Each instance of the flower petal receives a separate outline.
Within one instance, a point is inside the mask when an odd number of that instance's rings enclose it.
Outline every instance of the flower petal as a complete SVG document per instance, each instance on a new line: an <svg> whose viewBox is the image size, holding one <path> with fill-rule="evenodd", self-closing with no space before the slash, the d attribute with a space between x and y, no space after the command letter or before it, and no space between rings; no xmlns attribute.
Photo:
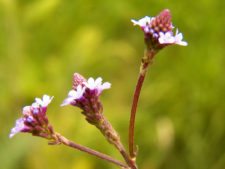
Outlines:
<svg viewBox="0 0 225 169"><path fill-rule="evenodd" d="M14 128L12 128L9 136L11 138L16 134L19 132L21 132L24 128L25 127L24 123L24 119L23 118L19 118L21 119L16 120L16 123Z"/></svg>
<svg viewBox="0 0 225 169"><path fill-rule="evenodd" d="M145 16L145 17L136 21L137 20L131 19L131 22L135 25L139 25L140 27L144 27L150 23L152 18L148 16Z"/></svg>
<svg viewBox="0 0 225 169"><path fill-rule="evenodd" d="M106 82L102 84L101 88L102 90L107 89L109 89L111 86L112 85L108 82Z"/></svg>
<svg viewBox="0 0 225 169"><path fill-rule="evenodd" d="M101 85L102 83L102 79L103 78L99 77L95 80L95 87Z"/></svg>
<svg viewBox="0 0 225 169"><path fill-rule="evenodd" d="M50 103L53 98L54 97L47 96L49 95L44 95L42 99L38 98L35 98L36 103L43 107L47 107L49 103Z"/></svg>
<svg viewBox="0 0 225 169"><path fill-rule="evenodd" d="M177 28L175 38L175 44L177 44L182 46L186 46L189 44L187 42L183 41L182 42L183 37L182 33L179 33Z"/></svg>
<svg viewBox="0 0 225 169"><path fill-rule="evenodd" d="M65 106L71 104L73 103L71 102L75 102L73 98L71 97L67 97L69 98L66 98L60 106Z"/></svg>

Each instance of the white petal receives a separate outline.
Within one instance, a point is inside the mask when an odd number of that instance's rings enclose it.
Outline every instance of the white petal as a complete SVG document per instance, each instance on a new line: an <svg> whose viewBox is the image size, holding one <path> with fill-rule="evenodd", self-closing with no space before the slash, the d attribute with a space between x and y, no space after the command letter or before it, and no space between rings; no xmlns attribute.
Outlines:
<svg viewBox="0 0 225 169"><path fill-rule="evenodd" d="M140 27L144 27L151 22L151 18L147 16L145 16L145 17L137 21L133 19L130 21L135 25L139 25Z"/></svg>
<svg viewBox="0 0 225 169"><path fill-rule="evenodd" d="M31 110L31 106L25 106L22 111L23 113L23 115L29 115Z"/></svg>
<svg viewBox="0 0 225 169"><path fill-rule="evenodd" d="M79 84L76 91L74 90L69 91L68 96L63 102L61 105L62 106L68 105L72 103L75 103L76 101L76 99L78 99L82 97L85 89L85 87L83 87L80 85Z"/></svg>
<svg viewBox="0 0 225 169"><path fill-rule="evenodd" d="M112 86L111 85L109 82L104 82L106 83L103 83L101 87L103 89L101 90L108 89Z"/></svg>
<svg viewBox="0 0 225 169"><path fill-rule="evenodd" d="M95 81L92 77L90 78L89 78L87 82L84 82L84 83L86 86L87 87L91 89L94 89L96 87L95 82Z"/></svg>
<svg viewBox="0 0 225 169"><path fill-rule="evenodd" d="M78 99L82 97L85 89L85 87L81 87L80 85L80 87L78 86L76 93L76 99Z"/></svg>
<svg viewBox="0 0 225 169"><path fill-rule="evenodd" d="M69 90L68 97L70 97L76 98L76 91L75 90L71 90L70 92Z"/></svg>
<svg viewBox="0 0 225 169"><path fill-rule="evenodd" d="M39 98L35 98L35 102L40 105L44 104L43 103L43 101Z"/></svg>
<svg viewBox="0 0 225 169"><path fill-rule="evenodd" d="M44 95L42 99L38 98L35 98L36 103L43 107L47 107L49 103L50 103L53 98L54 97L47 96L49 95Z"/></svg>
<svg viewBox="0 0 225 169"><path fill-rule="evenodd" d="M34 108L39 108L40 104L39 104L36 102L34 102L31 106Z"/></svg>
<svg viewBox="0 0 225 169"><path fill-rule="evenodd" d="M188 44L188 43L184 41L180 41L179 43L175 43L182 46L187 46Z"/></svg>
<svg viewBox="0 0 225 169"><path fill-rule="evenodd" d="M95 81L91 76L88 80L88 84L94 84Z"/></svg>
<svg viewBox="0 0 225 169"><path fill-rule="evenodd" d="M69 98L66 98L60 106L65 106L70 104L75 101L74 100L72 97L67 97Z"/></svg>
<svg viewBox="0 0 225 169"><path fill-rule="evenodd" d="M182 33L179 33L177 29L176 31L175 40L175 44L182 45L182 46L186 46L189 44L187 42L183 41L182 42L183 37Z"/></svg>
<svg viewBox="0 0 225 169"><path fill-rule="evenodd" d="M158 40L160 44L171 44L175 42L175 39L171 32L165 32L167 33L160 32L159 35L159 39Z"/></svg>
<svg viewBox="0 0 225 169"><path fill-rule="evenodd" d="M103 78L99 77L95 80L95 86L98 86L102 84L102 79Z"/></svg>
<svg viewBox="0 0 225 169"><path fill-rule="evenodd" d="M24 120L25 119L21 118L17 120L16 119L16 123L14 128L12 128L9 136L11 138L16 134L24 129Z"/></svg>

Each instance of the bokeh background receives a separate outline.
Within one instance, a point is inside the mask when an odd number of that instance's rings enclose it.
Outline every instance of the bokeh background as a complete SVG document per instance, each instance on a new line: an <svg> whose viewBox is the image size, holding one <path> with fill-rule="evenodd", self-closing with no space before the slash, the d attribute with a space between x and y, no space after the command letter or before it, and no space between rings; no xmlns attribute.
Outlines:
<svg viewBox="0 0 225 169"><path fill-rule="evenodd" d="M8 138L10 130L14 125L16 119L20 116L22 107L31 104L35 98L47 94L55 96L54 100L48 110L49 119L56 131L81 144L91 147L120 159L122 158L113 147L107 143L99 132L85 121L79 109L70 106L61 108L59 105L66 96L71 87L72 73L78 72L87 77L96 77L101 76L104 80L112 83L112 88L104 93L101 98L104 105L105 114L120 134L123 142L127 145L127 134L130 107L141 58L144 50L143 33L129 21L133 18L138 19L146 15L153 16L157 14L164 8L168 8L172 11L173 23L183 34L185 40L190 44L186 47L174 46L166 48L157 55L144 84L140 99L137 117L136 132L136 142L139 146L139 155L137 160L140 169L225 169L225 163L225 58L225 22L225 0L188 0L150 0L146 1L134 0L115 0L111 1L97 0L93 1L88 0L0 0L0 124L1 131L0 138L0 169L63 169L114 169L118 167L85 154L63 146L48 146L46 140L26 134L18 134L12 139Z"/></svg>

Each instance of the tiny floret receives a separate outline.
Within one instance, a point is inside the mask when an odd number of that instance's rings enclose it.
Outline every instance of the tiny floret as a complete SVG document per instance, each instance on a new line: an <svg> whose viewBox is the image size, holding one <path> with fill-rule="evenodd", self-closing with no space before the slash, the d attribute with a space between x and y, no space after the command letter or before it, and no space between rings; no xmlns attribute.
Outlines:
<svg viewBox="0 0 225 169"><path fill-rule="evenodd" d="M187 46L187 42L183 41L182 42L183 37L182 33L178 33L178 31L177 29L175 36L172 36L174 35L170 32L162 33L161 31L159 34L159 43L162 44L175 44L183 46Z"/></svg>
<svg viewBox="0 0 225 169"><path fill-rule="evenodd" d="M171 44L175 42L175 37L173 36L171 32L165 32L167 33L160 32L159 35L159 43L162 44Z"/></svg>
<svg viewBox="0 0 225 169"><path fill-rule="evenodd" d="M82 87L80 84L79 86L77 86L76 90L73 90L69 91L68 96L63 102L61 105L61 106L65 106L71 104L75 104L76 102L76 100L80 99L83 95L85 88L86 87Z"/></svg>
<svg viewBox="0 0 225 169"><path fill-rule="evenodd" d="M100 77L95 80L91 77L92 78L89 78L87 82L84 82L85 86L91 90L95 90L94 89L98 90L99 95L103 90L108 89L112 86L111 85L109 82L106 82L102 84L102 78Z"/></svg>
<svg viewBox="0 0 225 169"><path fill-rule="evenodd" d="M150 23L153 18L149 17L150 16L145 16L145 17L139 20L137 20L131 19L131 22L135 25L137 25L143 28L147 26L149 25L147 24L151 24Z"/></svg>
<svg viewBox="0 0 225 169"><path fill-rule="evenodd" d="M24 119L22 118L21 118L17 120L16 121L15 127L12 128L9 136L11 138L16 134L19 132L21 132L25 127L24 123Z"/></svg>
<svg viewBox="0 0 225 169"><path fill-rule="evenodd" d="M182 33L179 33L177 29L175 37L175 44L177 44L182 46L186 46L189 44L187 42L183 41L182 42L183 37Z"/></svg>
<svg viewBox="0 0 225 169"><path fill-rule="evenodd" d="M54 97L47 96L49 95L44 95L42 99L38 98L35 99L36 103L42 107L47 107L49 103L50 103L53 98Z"/></svg>

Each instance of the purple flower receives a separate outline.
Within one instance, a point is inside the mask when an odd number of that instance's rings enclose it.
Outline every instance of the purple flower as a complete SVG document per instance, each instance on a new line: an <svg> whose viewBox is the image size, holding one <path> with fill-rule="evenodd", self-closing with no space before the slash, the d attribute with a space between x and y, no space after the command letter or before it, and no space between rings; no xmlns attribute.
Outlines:
<svg viewBox="0 0 225 169"><path fill-rule="evenodd" d="M100 119L102 118L102 114L103 108L99 98L103 90L111 88L111 84L108 82L103 83L101 77L97 78L96 80L91 77L87 81L84 77L77 73L74 74L73 83L73 89L69 91L68 96L63 102L60 106L71 105L78 107L82 109L82 114L85 115L87 121L92 124L96 124L99 123Z"/></svg>
<svg viewBox="0 0 225 169"><path fill-rule="evenodd" d="M111 85L109 82L102 83L102 78L100 77L95 80L91 77L86 81L86 80L81 82L79 85L78 83L75 89L69 91L68 96L63 102L61 105L61 106L70 105L68 104L75 105L81 100L86 98L84 97L87 97L87 94L90 91L92 95L93 96L90 96L90 98L94 96L93 95L99 97L103 90L108 89L112 86ZM91 94L88 94L89 95Z"/></svg>
<svg viewBox="0 0 225 169"><path fill-rule="evenodd" d="M134 25L138 25L143 31L145 35L145 38L147 45L156 49L159 49L165 46L175 44L185 46L187 46L187 42L183 41L182 42L183 37L182 33L178 33L178 31L177 29L175 35L172 30L173 30L174 26L172 24L171 19L171 15L169 10L167 9L165 10L163 10L158 16L154 17L150 17L146 16L143 18L137 21L132 19L131 21L132 21Z"/></svg>
<svg viewBox="0 0 225 169"><path fill-rule="evenodd" d="M9 137L11 138L16 134L20 132L28 132L34 134L32 135L37 135L43 137L47 137L48 133L49 133L53 132L51 128L49 128L48 119L46 115L47 107L50 103L53 98L54 97L49 97L48 95L44 95L42 99L38 98L36 98L34 103L30 106L26 106L24 107L22 112L23 114L23 116L17 120L14 128L12 128Z"/></svg>
<svg viewBox="0 0 225 169"><path fill-rule="evenodd" d="M83 111L81 113L84 115L87 122L97 127L106 138L111 144L117 145L119 141L119 136L112 126L104 116L103 113L103 107L101 102L99 98L103 90L108 89L112 86L109 82L102 82L102 77L98 77L95 81L95 79L91 77L87 80L81 75L77 73L74 73L72 87L73 89L69 91L68 96L63 102L60 106L70 105L78 107Z"/></svg>

